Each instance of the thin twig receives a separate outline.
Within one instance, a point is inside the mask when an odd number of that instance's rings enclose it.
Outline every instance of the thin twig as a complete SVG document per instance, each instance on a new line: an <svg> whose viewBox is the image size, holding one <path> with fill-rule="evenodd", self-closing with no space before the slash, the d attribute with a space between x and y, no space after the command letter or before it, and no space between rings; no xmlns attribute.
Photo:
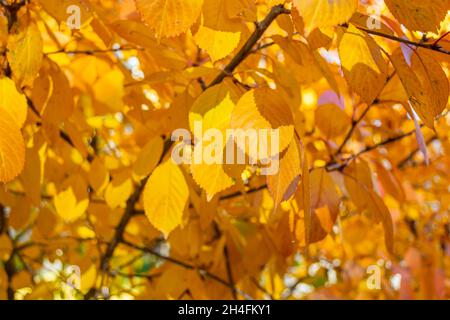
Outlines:
<svg viewBox="0 0 450 320"><path fill-rule="evenodd" d="M201 274L210 278L215 281L220 283L229 288L233 288L232 284L221 278L211 273L207 269L198 268L195 266L185 262L176 259L172 257L163 255L151 249L146 247L142 247L132 243L126 240L122 240L121 243L127 246L136 250L150 254L155 256L163 260L177 265L186 269L193 270L198 270Z"/></svg>
<svg viewBox="0 0 450 320"><path fill-rule="evenodd" d="M80 50L73 50L65 51L65 49L61 49L56 51L44 53L44 55L50 56L48 55L62 54L83 55L81 54L88 55L93 55L99 53L111 53L123 51L134 51L132 50L144 51L145 49L146 48L136 47L119 47L121 48L102 49Z"/></svg>
<svg viewBox="0 0 450 320"><path fill-rule="evenodd" d="M343 149L351 138L355 130L359 124L367 114L371 108L372 105L369 105L364 111L358 119L352 121L352 124L350 129L343 141L339 147L336 151L334 155L336 156L336 155L340 154Z"/></svg>
<svg viewBox="0 0 450 320"><path fill-rule="evenodd" d="M431 50L445 54L450 55L450 51L446 50L439 45L438 42L431 43L417 42L410 40L387 34L377 31L368 29L358 26L356 26L356 28L369 34L370 34L388 39L394 41L398 42L417 47L420 47L426 49ZM348 24L343 24L342 26L346 28L348 28Z"/></svg>
<svg viewBox="0 0 450 320"><path fill-rule="evenodd" d="M232 271L231 267L230 258L227 245L225 245L224 248L224 254L226 265L227 274L229 283L230 283L230 287L232 294L234 300L238 300L236 292L236 288L234 283Z"/></svg>

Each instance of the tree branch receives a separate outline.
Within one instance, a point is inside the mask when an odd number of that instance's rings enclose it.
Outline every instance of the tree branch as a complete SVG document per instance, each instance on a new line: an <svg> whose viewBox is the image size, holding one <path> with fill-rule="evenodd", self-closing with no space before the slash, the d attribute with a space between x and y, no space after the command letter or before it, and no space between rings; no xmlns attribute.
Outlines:
<svg viewBox="0 0 450 320"><path fill-rule="evenodd" d="M97 53L111 53L123 51L134 51L132 50L144 51L145 49L146 48L136 47L118 47L120 48L104 49L80 50L73 50L65 51L65 49L61 49L56 51L45 53L43 54L49 56L49 55L62 54L71 54L75 55L80 54L89 55L93 55Z"/></svg>
<svg viewBox="0 0 450 320"><path fill-rule="evenodd" d="M334 155L336 156L336 155L340 154L343 149L351 138L353 134L353 133L359 124L367 114L369 111L372 105L369 105L364 111L358 119L352 121L352 125L349 131L341 144L337 150Z"/></svg>
<svg viewBox="0 0 450 320"><path fill-rule="evenodd" d="M22 0L19 2L17 2L9 4L2 0L0 3L1 6L4 7L5 11L8 21L8 31L11 31L12 28L17 21L17 14L20 9L25 5L26 5L27 0Z"/></svg>
<svg viewBox="0 0 450 320"><path fill-rule="evenodd" d="M100 262L100 270L103 275L108 274L110 262L118 245L123 241L123 237L127 226L133 216L137 215L138 213L135 209L135 205L139 200L142 193L145 187L148 177L141 181L139 185L135 190L131 196L127 201L125 212L121 218L119 223L116 228L114 235L112 239L108 244L105 252L102 256ZM172 144L171 140L166 140L163 153L159 161L159 165L161 163L170 149ZM97 293L97 289L94 287L92 287L85 296L86 300L93 298Z"/></svg>
<svg viewBox="0 0 450 320"><path fill-rule="evenodd" d="M377 31L368 29L359 26L355 26L360 30L366 32L366 33L381 37L394 41L398 42L417 47L425 48L426 49L431 50L445 54L450 55L450 52L439 45L439 40L432 43L429 43L417 42L395 36L394 36ZM343 24L342 26L346 28L348 28L348 24Z"/></svg>
<svg viewBox="0 0 450 320"><path fill-rule="evenodd" d="M226 77L232 73L251 52L253 48L268 28L277 17L282 14L289 14L291 10L285 9L283 5L278 5L273 7L265 19L260 22L256 23L256 29L241 49L225 68L208 86L208 88L218 84L222 82Z"/></svg>
<svg viewBox="0 0 450 320"><path fill-rule="evenodd" d="M432 43L417 42L410 40L387 34L378 31L367 29L356 25L356 28L369 34L381 37L394 41L416 47L420 47L426 49L438 52L444 54L450 55L450 51L443 48L439 43L442 39L446 37L450 32L448 32ZM251 50L250 53L254 53L262 49L267 48L276 44L274 41L261 45L256 48ZM342 24L341 26L348 29L348 24ZM288 11L287 8L285 13L289 13L289 9Z"/></svg>
<svg viewBox="0 0 450 320"><path fill-rule="evenodd" d="M224 250L224 254L226 265L227 274L228 278L228 282L229 282L232 295L234 300L238 300L236 292L236 288L234 282L232 272L230 260L230 258L227 245L225 243Z"/></svg>
<svg viewBox="0 0 450 320"><path fill-rule="evenodd" d="M151 249L146 247L142 247L132 243L126 240L122 240L121 243L127 246L136 250L150 254L168 262L175 264L186 269L193 270L197 270L203 275L210 278L215 281L229 288L235 288L232 284L221 278L211 273L207 270L202 268L198 268L195 266L173 258L169 256L165 256Z"/></svg>
<svg viewBox="0 0 450 320"><path fill-rule="evenodd" d="M336 166L336 164L330 164L324 167L329 171L341 171L352 161L356 159L362 155L370 152L379 148L380 147L391 144L395 142L397 142L416 133L415 129L405 133L401 134L397 136L392 137L382 141L381 142L371 146L368 146L357 153L351 156L344 160L342 164ZM423 124L419 127L423 127L424 125Z"/></svg>

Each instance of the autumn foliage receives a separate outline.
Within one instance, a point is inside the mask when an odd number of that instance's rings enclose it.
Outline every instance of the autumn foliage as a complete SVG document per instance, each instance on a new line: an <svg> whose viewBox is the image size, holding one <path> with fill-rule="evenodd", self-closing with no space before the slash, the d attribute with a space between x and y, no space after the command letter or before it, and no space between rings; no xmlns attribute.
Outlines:
<svg viewBox="0 0 450 320"><path fill-rule="evenodd" d="M55 0L0 0L0 299L383 299L449 299L450 295L450 123L449 107L450 27L450 0ZM241 141L225 138L215 154L221 160L230 149L244 158L244 162L175 163L174 152L202 152L206 145L199 142L208 128L223 135L228 129L278 132L278 148L268 150L270 156L280 159L276 174L264 174L265 164ZM172 133L183 129L192 136L190 143L172 139Z"/></svg>

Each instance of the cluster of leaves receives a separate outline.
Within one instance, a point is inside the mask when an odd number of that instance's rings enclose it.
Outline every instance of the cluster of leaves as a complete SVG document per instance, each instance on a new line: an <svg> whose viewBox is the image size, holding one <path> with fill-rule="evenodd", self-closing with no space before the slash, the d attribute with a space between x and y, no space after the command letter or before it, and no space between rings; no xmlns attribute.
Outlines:
<svg viewBox="0 0 450 320"><path fill-rule="evenodd" d="M450 59L450 0L285 0L0 0L0 299L76 298L93 299L124 298L151 299L340 298L450 298L450 119L448 111ZM192 129L193 121L202 121L204 129L280 129L280 171L274 176L261 176L260 164L176 164L169 158L176 145L169 139L174 129ZM381 287L373 291L366 287L366 268L372 264L381 267ZM69 25L70 8L79 8L81 26L75 30ZM70 286L71 272L80 269L80 285Z"/></svg>

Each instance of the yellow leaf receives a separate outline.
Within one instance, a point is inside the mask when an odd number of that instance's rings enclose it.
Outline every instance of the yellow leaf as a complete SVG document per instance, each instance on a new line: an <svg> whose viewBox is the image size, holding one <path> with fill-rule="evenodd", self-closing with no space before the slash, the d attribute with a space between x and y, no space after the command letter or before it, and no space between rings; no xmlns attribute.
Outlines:
<svg viewBox="0 0 450 320"><path fill-rule="evenodd" d="M37 219L36 222L36 227L39 232L40 232L41 236L46 237L52 236L56 231L56 230L55 226L57 221L57 217L55 215L49 208L45 207L44 207L39 210L39 214Z"/></svg>
<svg viewBox="0 0 450 320"><path fill-rule="evenodd" d="M80 289L82 292L86 292L95 285L95 282L97 278L97 270L95 264L92 264L86 272L85 272L81 275L80 284Z"/></svg>
<svg viewBox="0 0 450 320"><path fill-rule="evenodd" d="M228 93L215 107L211 106L207 112L202 116L198 113L193 112L197 104L196 102L191 110L190 117L191 121L199 121L192 124L194 127L194 134L197 136L202 135L202 143L197 143L194 148L191 166L191 172L197 184L206 191L209 202L216 194L234 185L234 181L226 173L222 164L224 163L224 150L227 140L226 131L230 126L231 113L234 107L234 104ZM212 136L210 140L206 139L204 135L208 129L218 130L221 134L220 136ZM211 94L215 92L221 93L220 86L209 89L208 93L205 92L204 100L208 97L212 98ZM203 132L197 132L195 125L199 125L201 122ZM219 96L214 96L215 99L208 101L211 103L217 100Z"/></svg>
<svg viewBox="0 0 450 320"><path fill-rule="evenodd" d="M410 102L424 124L430 128L434 128L434 121L436 117L442 113L448 103L449 91L449 84L447 76L438 62L426 52L419 50L413 54L411 61L411 68L407 63L401 50L397 49L391 56L391 60L409 97Z"/></svg>
<svg viewBox="0 0 450 320"><path fill-rule="evenodd" d="M95 83L93 88L96 99L100 102L104 104L108 107L113 111L117 112L122 110L123 102L122 100L125 94L123 85L125 77L121 71L117 69L113 69L104 75Z"/></svg>
<svg viewBox="0 0 450 320"><path fill-rule="evenodd" d="M45 95L45 91L50 95L43 106L42 114L42 118L51 123L58 124L68 119L72 114L74 110L74 103L72 91L68 79L58 65L49 59L44 59L44 65L41 70L42 74L44 68L48 76L48 80L44 80L44 87L40 89L44 91L44 93L40 93ZM36 86L41 81L41 74L37 80L36 78L34 91L39 90ZM45 83L49 80L50 88L46 88Z"/></svg>
<svg viewBox="0 0 450 320"><path fill-rule="evenodd" d="M430 0L426 1L420 0L385 0L386 5L399 22L407 28L413 31L436 32L439 28L441 21L443 20L450 9L450 4L448 0Z"/></svg>
<svg viewBox="0 0 450 320"><path fill-rule="evenodd" d="M11 208L10 216L8 221L10 226L16 230L24 228L28 223L29 219L30 221L31 208L29 200L25 198L21 201L16 202Z"/></svg>
<svg viewBox="0 0 450 320"><path fill-rule="evenodd" d="M441 65L427 52L423 50L418 50L417 53L412 55L412 70L416 75L421 85L427 96L426 109L420 110L421 114L425 114L423 119L427 119L428 123L432 121L444 111L447 105L449 96L449 83L447 74L444 71ZM414 99L410 99L414 108L420 109L423 105L414 101Z"/></svg>
<svg viewBox="0 0 450 320"><path fill-rule="evenodd" d="M92 19L92 14L89 9L88 1L84 0L37 0L49 14L62 24L66 25L71 15L75 14L75 11L69 10L72 6L76 6L79 10L79 16L81 25L80 27L85 25Z"/></svg>
<svg viewBox="0 0 450 320"><path fill-rule="evenodd" d="M340 199L330 175L323 169L317 169L312 171L309 177L305 170L306 178L300 186L299 192L296 194L295 201L300 212L296 215L301 218L297 221L296 230L296 236L301 246L318 242L322 240L331 232L339 213L339 209Z"/></svg>
<svg viewBox="0 0 450 320"><path fill-rule="evenodd" d="M323 71L327 71L326 70L315 52L310 49L307 44L297 40L289 40L286 38L279 35L275 35L271 37L281 48L286 54L286 60L285 64L296 76L297 81L302 84L310 84L319 80L325 75Z"/></svg>
<svg viewBox="0 0 450 320"><path fill-rule="evenodd" d="M180 168L170 159L155 169L146 184L143 195L145 212L150 222L167 237L175 228L181 224L183 214L189 195L189 190L183 174Z"/></svg>
<svg viewBox="0 0 450 320"><path fill-rule="evenodd" d="M7 112L10 116L16 120L18 126L22 127L26 119L28 107L25 95L21 93L17 90L16 85L12 79L6 77L0 78L0 112Z"/></svg>
<svg viewBox="0 0 450 320"><path fill-rule="evenodd" d="M267 158L278 154L284 151L292 141L294 133L293 116L290 107L283 101L279 99L275 91L268 88L259 88L261 89L251 90L243 95L232 112L231 123L232 130L240 130L245 134L252 132L256 132L257 134L246 135L245 140L236 136L236 142L239 148L247 153L252 159L262 159L257 149L265 146L260 145L264 143L267 150ZM279 129L279 140L278 147L273 144L272 135L276 129ZM267 141L259 141L259 134L260 130L268 130ZM258 146L258 148L251 148L252 144Z"/></svg>
<svg viewBox="0 0 450 320"><path fill-rule="evenodd" d="M302 172L301 191L303 208L304 220L305 227L304 228L305 240L305 244L308 245L311 243L312 229L312 218L311 195L311 182L308 159L306 153L304 149L302 149Z"/></svg>
<svg viewBox="0 0 450 320"><path fill-rule="evenodd" d="M283 201L287 200L293 195L297 188L301 173L300 155L297 143L294 139L280 160L278 174L267 176L267 180L268 188L274 200L275 208Z"/></svg>
<svg viewBox="0 0 450 320"><path fill-rule="evenodd" d="M123 38L130 42L146 48L146 51L151 50L151 55L157 62L158 66L170 68L180 69L185 68L186 62L184 56L182 56L181 52L176 51L169 47L159 46L151 29L143 23L131 20L118 20L111 25L112 29L116 32Z"/></svg>
<svg viewBox="0 0 450 320"><path fill-rule="evenodd" d="M125 204L125 203L133 191L133 183L128 171L124 171L114 176L112 180L108 185L105 191L105 200L110 208L114 209Z"/></svg>
<svg viewBox="0 0 450 320"><path fill-rule="evenodd" d="M299 84L290 68L287 67L282 64L275 61L273 65L273 73L276 84L281 88L280 93L283 94L284 98L289 104L294 112L298 110L301 105L302 96L301 95L301 90L298 90Z"/></svg>
<svg viewBox="0 0 450 320"><path fill-rule="evenodd" d="M338 216L340 199L332 179L325 169L317 169L312 172L310 177L311 183L311 206L314 210L311 221L310 234L310 242L312 243L317 242L325 238L327 234L331 232Z"/></svg>
<svg viewBox="0 0 450 320"><path fill-rule="evenodd" d="M163 139L158 136L148 142L141 150L134 165L134 173L138 178L143 178L149 175L158 164L162 154L163 153L164 143Z"/></svg>
<svg viewBox="0 0 450 320"><path fill-rule="evenodd" d="M42 62L43 54L43 42L40 31L35 24L32 23L27 26L20 29L17 34L10 35L8 42L8 51L7 56L13 75L14 80L21 86L32 85L33 81L38 74Z"/></svg>
<svg viewBox="0 0 450 320"><path fill-rule="evenodd" d="M320 106L316 109L315 116L315 121L317 126L324 134L326 138L334 138L339 136L347 132L351 125L351 120L349 116L340 108L334 104L326 104Z"/></svg>
<svg viewBox="0 0 450 320"><path fill-rule="evenodd" d="M382 55L380 49L372 38L352 25L351 23L349 27L343 36L339 45L339 53L344 75L351 89L361 96L366 103L371 104L383 89L387 79L387 64Z"/></svg>
<svg viewBox="0 0 450 320"><path fill-rule="evenodd" d="M185 32L192 26L199 16L202 8L203 0L135 0L137 8L143 19L155 32L158 39L165 37L173 37Z"/></svg>
<svg viewBox="0 0 450 320"><path fill-rule="evenodd" d="M241 18L246 21L253 22L257 20L256 13L256 3L252 0L231 0L226 2L226 10L229 18L233 19L236 18Z"/></svg>
<svg viewBox="0 0 450 320"><path fill-rule="evenodd" d="M396 170L388 170L380 163L376 163L377 172L377 176L382 185L384 191L389 194L400 202L405 202L405 192L401 183L396 174Z"/></svg>
<svg viewBox="0 0 450 320"><path fill-rule="evenodd" d="M95 158L91 165L88 178L90 186L99 194L105 189L109 182L110 177L109 173L104 164L101 160L100 158Z"/></svg>
<svg viewBox="0 0 450 320"><path fill-rule="evenodd" d="M328 27L338 25L348 21L356 10L358 5L358 0L294 0L294 5L298 10L304 20L306 28L311 31L317 27Z"/></svg>
<svg viewBox="0 0 450 320"><path fill-rule="evenodd" d="M23 138L16 120L7 113L3 113L0 117L0 182L8 182L16 178L20 174L23 169L25 160L25 147Z"/></svg>
<svg viewBox="0 0 450 320"><path fill-rule="evenodd" d="M192 132L197 136L194 137L198 139L200 138L195 131L194 125L195 121L202 121L203 131L201 134L206 130L211 128L215 128L222 131L230 127L231 116L230 114L234 106L234 102L238 101L238 95L239 93L235 86L227 81L222 82L222 83L207 89L194 102L189 112L189 125ZM222 111L225 114L221 114Z"/></svg>
<svg viewBox="0 0 450 320"><path fill-rule="evenodd" d="M367 163L361 160L357 161L354 161L344 169L345 176L344 177L345 187L349 194L353 202L356 206L361 212L366 209L369 201L368 194L368 190L373 190L372 174L369 167Z"/></svg>
<svg viewBox="0 0 450 320"><path fill-rule="evenodd" d="M384 231L385 243L388 252L393 253L394 251L394 236L393 223L391 215L388 209L381 198L372 190L369 190L368 193L369 204L368 208L375 217L382 223Z"/></svg>
<svg viewBox="0 0 450 320"><path fill-rule="evenodd" d="M307 39L309 44L312 49L317 49L323 47L329 47L330 44L333 39L334 31L332 28L315 28L309 35Z"/></svg>
<svg viewBox="0 0 450 320"><path fill-rule="evenodd" d="M218 129L225 137L226 129L230 129L231 114L234 108L234 104L228 94L223 100L214 107L210 109L203 115L202 123L203 135L207 130L214 129ZM195 118L202 119L199 115L192 113L191 114L195 120ZM193 127L195 134L199 135L195 129L195 122Z"/></svg>
<svg viewBox="0 0 450 320"><path fill-rule="evenodd" d="M207 51L213 63L224 58L230 54L236 48L239 43L241 35L240 32L231 32L219 31L215 30L202 26L201 26L195 36L195 40L198 46L204 50Z"/></svg>
<svg viewBox="0 0 450 320"><path fill-rule="evenodd" d="M208 28L218 31L228 31L237 32L240 27L239 19L231 19L227 13L229 7L230 8L236 0L204 0L203 9L202 7L203 17L203 25ZM245 10L245 7L240 7L241 10Z"/></svg>
<svg viewBox="0 0 450 320"><path fill-rule="evenodd" d="M214 163L210 164L204 162L202 163L192 163L190 167L193 178L200 187L206 191L207 195L207 200L210 201L217 193L221 192L234 185L234 181L231 177L227 175L222 164L218 163ZM197 145L194 149L194 154L198 147Z"/></svg>
<svg viewBox="0 0 450 320"><path fill-rule="evenodd" d="M73 188L69 187L56 195L54 198L54 204L57 212L59 216L69 223L75 221L83 215L87 209L89 204L89 199L77 199Z"/></svg>

